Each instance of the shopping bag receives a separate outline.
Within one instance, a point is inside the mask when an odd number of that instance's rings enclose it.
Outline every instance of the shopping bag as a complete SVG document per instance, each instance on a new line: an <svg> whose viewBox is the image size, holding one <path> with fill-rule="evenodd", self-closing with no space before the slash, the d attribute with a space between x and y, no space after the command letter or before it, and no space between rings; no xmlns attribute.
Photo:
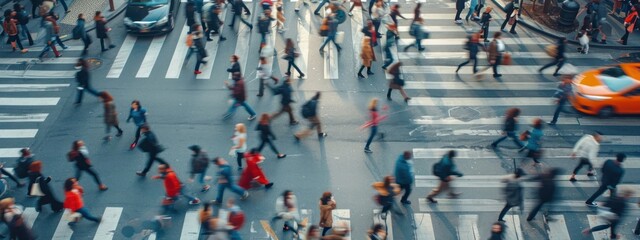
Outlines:
<svg viewBox="0 0 640 240"><path fill-rule="evenodd" d="M506 53L503 53L502 65L511 65L512 63L512 58L510 53L508 52L504 52Z"/></svg>
<svg viewBox="0 0 640 240"><path fill-rule="evenodd" d="M32 196L42 196L46 195L42 192L40 185L40 178L39 176L33 184L32 183L31 189L29 195Z"/></svg>
<svg viewBox="0 0 640 240"><path fill-rule="evenodd" d="M557 55L557 46L554 44L552 44L545 47L545 52L551 57L556 57Z"/></svg>

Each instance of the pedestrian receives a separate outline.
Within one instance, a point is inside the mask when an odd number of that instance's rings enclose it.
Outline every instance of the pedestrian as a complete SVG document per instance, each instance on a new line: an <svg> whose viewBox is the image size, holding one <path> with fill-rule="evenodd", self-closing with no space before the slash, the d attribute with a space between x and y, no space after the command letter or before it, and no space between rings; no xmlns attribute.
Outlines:
<svg viewBox="0 0 640 240"><path fill-rule="evenodd" d="M43 20L42 25L44 29L44 38L45 46L40 53L38 57L38 58L42 63L44 55L50 50L53 51L56 58L63 56L58 52L54 42L55 37L53 28L53 24L49 21L44 21Z"/></svg>
<svg viewBox="0 0 640 240"><path fill-rule="evenodd" d="M41 3L40 7L39 5L39 12L40 16L45 17L49 14L53 12L53 8L55 7L55 0L44 0Z"/></svg>
<svg viewBox="0 0 640 240"><path fill-rule="evenodd" d="M379 115L378 110L378 100L377 98L373 98L369 103L368 109L370 114L370 121L366 122L361 128L364 128L369 127L370 129L370 134L367 140L364 150L365 153L372 153L372 152L369 147L374 138L378 133L378 124L388 116L384 115ZM381 132L380 134L380 138L383 138L384 136Z"/></svg>
<svg viewBox="0 0 640 240"><path fill-rule="evenodd" d="M522 148L518 151L528 150L526 157L530 158L534 161L534 165L538 165L540 164L539 160L542 154L541 146L542 142L542 138L544 134L542 130L542 121L539 117L532 120L532 129L525 131L521 137L520 136L521 140L526 140L527 142L524 148Z"/></svg>
<svg viewBox="0 0 640 240"><path fill-rule="evenodd" d="M244 10L246 16L251 14L249 9L245 4L241 4L238 8ZM235 11L236 3L240 1L236 0L227 0L229 4L231 4L232 9L230 10Z"/></svg>
<svg viewBox="0 0 640 240"><path fill-rule="evenodd" d="M195 2L193 1L187 1L185 9L185 12L186 24L189 28L188 33L186 34L191 34L194 29L196 23L195 16L195 11L196 13L195 6Z"/></svg>
<svg viewBox="0 0 640 240"><path fill-rule="evenodd" d="M503 136L491 143L491 148L496 149L498 144L507 138L511 138L518 147L520 149L524 147L524 144L519 140L517 135L518 125L518 119L517 119L520 114L520 108L511 108L506 111L505 116L505 120L502 133Z"/></svg>
<svg viewBox="0 0 640 240"><path fill-rule="evenodd" d="M72 148L67 156L69 162L74 162L76 167L75 176L74 180L79 180L83 170L91 175L92 175L96 183L99 187L99 190L104 191L109 189L105 184L103 184L94 168L93 167L90 160L88 148L85 145L84 141L80 140L75 140L72 145Z"/></svg>
<svg viewBox="0 0 640 240"><path fill-rule="evenodd" d="M104 121L106 125L106 134L107 134L104 138L105 141L109 141L111 138L110 133L111 127L115 127L118 131L116 137L122 136L123 130L119 127L118 114L115 107L114 100L111 94L106 91L100 92L100 97L104 104Z"/></svg>
<svg viewBox="0 0 640 240"><path fill-rule="evenodd" d="M332 212L336 207L336 202L331 192L324 192L319 202L320 218L319 226L322 227L322 232L321 236L324 237L328 231L332 229L333 223L333 217Z"/></svg>
<svg viewBox="0 0 640 240"><path fill-rule="evenodd" d="M90 37L86 32L85 25L86 21L83 14L82 13L78 15L78 18L76 22L76 27L74 27L73 31L72 31L74 35L74 39L81 39L84 45L83 52L82 50L82 54L84 57L88 53L88 49L92 41Z"/></svg>
<svg viewBox="0 0 640 240"><path fill-rule="evenodd" d="M458 24L462 24L463 23L461 18L460 15L464 9L465 7L466 0L456 0L456 12L454 20L454 23Z"/></svg>
<svg viewBox="0 0 640 240"><path fill-rule="evenodd" d="M506 51L506 47L503 41L502 42L501 32L497 32L495 33L494 34L494 38L489 45L488 51L489 53L489 59L490 67L492 67L493 71L493 76L494 78L498 78L502 76L503 75L498 73L498 67L502 64L503 56L504 52Z"/></svg>
<svg viewBox="0 0 640 240"><path fill-rule="evenodd" d="M478 4L474 10L474 15L471 20L474 21L480 21L481 19L482 14L482 10L485 6L486 4L486 0L478 0Z"/></svg>
<svg viewBox="0 0 640 240"><path fill-rule="evenodd" d="M277 13L276 16L277 21L276 22L276 27L279 33L283 33L286 31L285 27L285 23L286 19L284 15L283 4L282 0L277 0L277 2L275 4Z"/></svg>
<svg viewBox="0 0 640 240"><path fill-rule="evenodd" d="M386 70L389 65L395 61L394 58L393 53L391 50L394 45L397 45L396 42L399 37L397 29L397 25L389 23L386 28L387 28L385 45L383 49L385 54L385 58L384 63L382 67L382 69Z"/></svg>
<svg viewBox="0 0 640 240"><path fill-rule="evenodd" d="M370 40L369 43L370 46L374 47L378 45L378 36L377 36L375 27L372 21L371 20L367 20L367 24L363 28L361 31L364 35L365 37L369 37ZM375 52L373 56L375 57Z"/></svg>
<svg viewBox="0 0 640 240"><path fill-rule="evenodd" d="M451 176L463 177L463 174L457 170L456 164L454 163L454 159L456 156L456 150L449 150L433 167L433 174L438 177L440 181L438 186L432 190L432 192L428 195L426 199L431 203L438 203L433 197L444 191L449 191L449 197L453 198L459 197L460 193L455 192L450 183L455 179Z"/></svg>
<svg viewBox="0 0 640 240"><path fill-rule="evenodd" d="M240 196L242 200L246 199L249 195L248 191L244 190L237 185L235 183L233 179L231 168L226 160L220 157L216 157L213 161L219 168L217 175L218 177L217 181L218 185L218 189L216 198L213 202L214 204L218 204L222 203L223 194L225 189L229 188L233 192Z"/></svg>
<svg viewBox="0 0 640 240"><path fill-rule="evenodd" d="M313 13L314 13L314 14L319 16L320 15L320 11L324 5L329 3L329 0L321 0L321 1L318 5L316 9L315 9Z"/></svg>
<svg viewBox="0 0 640 240"><path fill-rule="evenodd" d="M106 26L107 22L106 18L102 15L101 11L96 11L94 18L95 23L96 27L96 37L100 39L101 49L103 52L116 47L112 44L111 40L108 35L108 33L112 29ZM107 40L109 44L107 49L106 47L105 49L105 39Z"/></svg>
<svg viewBox="0 0 640 240"><path fill-rule="evenodd" d="M17 12L10 9L6 9L4 13L4 19L3 26L4 32L6 32L8 36L7 42L11 44L13 51L16 51L16 47L20 48L21 52L24 53L28 52L28 49L24 48L22 44L19 35L18 26L18 18L16 20Z"/></svg>
<svg viewBox="0 0 640 240"><path fill-rule="evenodd" d="M246 162L247 166L243 171L238 182L239 186L246 190L250 190L252 181L255 181L260 184L264 185L266 189L270 189L274 183L269 181L265 175L263 171L259 165L264 161L264 157L257 148L253 148L248 152L244 154L244 158Z"/></svg>
<svg viewBox="0 0 640 240"><path fill-rule="evenodd" d="M467 51L468 49L469 55L468 60L458 65L458 67L456 70L456 75L460 69L464 66L473 61L473 73L475 74L478 72L477 69L478 60L477 55L480 51L481 50L485 50L485 49L484 45L480 44L480 33L475 33L468 36L467 42L464 47Z"/></svg>
<svg viewBox="0 0 640 240"><path fill-rule="evenodd" d="M207 177L206 173L210 160L206 152L207 151L202 150L199 145L193 145L188 147L192 151L191 160L191 170L190 175L189 182L193 182L194 177L197 173L198 177L198 183L202 184L201 192L206 192L210 189L210 185L206 184L205 181Z"/></svg>
<svg viewBox="0 0 640 240"><path fill-rule="evenodd" d="M73 178L67 178L64 183L65 199L63 204L65 209L69 209L72 213L71 216L72 220L68 222L68 226L74 226L81 219L80 216L97 223L101 223L101 217L97 217L93 216L85 206L82 197L84 193L84 189L78 183L77 179Z"/></svg>
<svg viewBox="0 0 640 240"><path fill-rule="evenodd" d="M297 51L293 41L291 38L287 38L285 48L285 59L288 63L287 67L287 71L285 75L291 76L291 67L292 67L297 71L299 75L298 78L303 78L306 76L305 75L295 63L295 61L300 55L301 54Z"/></svg>
<svg viewBox="0 0 640 240"><path fill-rule="evenodd" d="M554 59L553 61L545 65L538 70L539 73L542 73L543 70L550 67L555 65L557 66L555 71L554 72L553 76L557 76L561 75L557 72L562 68L566 60L565 51L568 40L563 37L559 39L558 40L555 46L556 49Z"/></svg>
<svg viewBox="0 0 640 240"><path fill-rule="evenodd" d="M194 73L196 75L201 74L200 68L201 64L205 64L208 62L204 60L208 56L205 48L205 44L202 40L203 35L202 33L202 29L201 25L195 23L192 27L192 33L191 31L192 41L192 45L193 43L192 49L195 48L197 52L196 59L196 63Z"/></svg>
<svg viewBox="0 0 640 240"><path fill-rule="evenodd" d="M33 19L39 18L41 16L35 11L38 10L39 6L41 6L43 2L43 0L30 0L32 6L31 10Z"/></svg>
<svg viewBox="0 0 640 240"><path fill-rule="evenodd" d="M31 226L28 226L24 217L23 216L24 209L16 205L14 198L5 198L0 201L0 208L2 220L7 226L9 230L9 239L28 240L35 240L36 236L32 232Z"/></svg>
<svg viewBox="0 0 640 240"><path fill-rule="evenodd" d="M29 192L31 193L36 185L37 184L40 193L35 210L39 213L42 209L42 205L50 204L51 210L54 212L59 212L63 210L63 204L55 196L51 190L49 184L52 179L50 176L46 177L41 173L42 169L42 161L37 160L31 163L29 167Z"/></svg>
<svg viewBox="0 0 640 240"><path fill-rule="evenodd" d="M633 191L629 189L622 189L620 193L616 195L612 195L609 199L605 204L605 207L609 210L602 210L608 213L602 213L598 215L601 219L604 219L607 223L590 228L585 229L581 232L585 235L588 235L594 232L601 231L610 228L610 239L622 239L622 234L617 234L616 229L617 226L628 211L627 200L633 196Z"/></svg>
<svg viewBox="0 0 640 240"><path fill-rule="evenodd" d="M371 38L365 36L362 41L362 46L360 54L361 62L362 64L358 72L358 78L365 78L365 77L362 73L365 67L367 68L367 72L368 76L373 75L375 74L371 71L372 62L376 60L372 46L370 44Z"/></svg>
<svg viewBox="0 0 640 240"><path fill-rule="evenodd" d="M557 187L555 182L555 178L560 174L561 170L557 168L551 168L546 170L541 174L531 180L537 180L540 182L540 186L537 191L537 198L538 200L535 206L531 211L528 216L526 220L531 222L535 217L544 204L551 203L555 199L557 192Z"/></svg>
<svg viewBox="0 0 640 240"><path fill-rule="evenodd" d="M241 67L238 61L239 60L239 56L235 55L232 55L230 59L231 65L231 67L227 69L227 73L228 72L233 75L233 74L238 73L241 75L242 74Z"/></svg>
<svg viewBox="0 0 640 240"><path fill-rule="evenodd" d="M285 190L276 200L275 210L277 215L270 220L271 226L275 221L280 219L284 220L283 231L287 231L291 230L294 234L294 238L298 238L298 232L300 227L305 227L301 221L300 213L297 207L297 199L293 192L289 190ZM297 224L292 223L296 222Z"/></svg>
<svg viewBox="0 0 640 240"><path fill-rule="evenodd" d="M401 190L399 186L395 181L395 178L392 176L385 176L382 182L375 182L371 185L377 192L375 199L378 204L382 206L380 213L380 217L384 220L386 220L387 216L389 210L392 210L394 203L395 205L395 199L394 201L395 196L399 194ZM395 213L401 214L401 212L394 210Z"/></svg>
<svg viewBox="0 0 640 240"><path fill-rule="evenodd" d="M322 240L322 237L318 225L311 225L308 230L307 233L305 240Z"/></svg>
<svg viewBox="0 0 640 240"><path fill-rule="evenodd" d="M556 92L555 92L553 97L555 98L556 107L553 118L548 124L554 126L556 123L560 113L564 107L565 103L569 100L569 97L573 94L572 89L573 76L577 74L577 69L569 64L562 68L559 72L561 75L561 81L557 88Z"/></svg>
<svg viewBox="0 0 640 240"><path fill-rule="evenodd" d="M264 13L260 15L260 16L257 21L258 31L260 34L261 38L259 52L261 52L263 48L267 47L267 35L270 34L271 30L271 22L276 20L271 17L271 9L267 9L262 12Z"/></svg>
<svg viewBox="0 0 640 240"><path fill-rule="evenodd" d="M140 101L138 100L133 100L131 104L131 109L130 107L129 115L126 121L127 123L131 121L133 118L133 121L136 127L136 132L134 140L130 145L130 150L132 150L137 146L141 133L141 129L146 123L147 125L147 113L146 109L142 107Z"/></svg>
<svg viewBox="0 0 640 240"><path fill-rule="evenodd" d="M23 148L19 151L20 157L16 159L16 163L14 169L15 176L4 169L4 167L0 168L0 172L4 175L8 176L13 180L18 183L18 187L24 186L24 183L19 183L16 177L22 179L29 177L28 176L30 163L34 162L34 156L31 152L29 148Z"/></svg>
<svg viewBox="0 0 640 240"><path fill-rule="evenodd" d="M490 22L492 21L491 10L492 12L492 7L487 7L484 12L481 16L479 21L483 35L484 39L484 42L489 42L488 38L489 34L489 30ZM494 36L495 38L495 33Z"/></svg>
<svg viewBox="0 0 640 240"><path fill-rule="evenodd" d="M599 31L602 35L602 37L600 43L603 44L607 44L607 37L612 35L612 27L610 23L608 22L607 18L601 18L599 22Z"/></svg>
<svg viewBox="0 0 640 240"><path fill-rule="evenodd" d="M247 149L247 141L246 126L241 123L237 123L234 128L235 131L231 139L234 145L230 148L229 155L234 157L235 155L238 166L238 171L242 170L242 160Z"/></svg>
<svg viewBox="0 0 640 240"><path fill-rule="evenodd" d="M269 145L273 152L277 154L277 158L283 158L287 155L278 151L273 142L276 138L272 131L270 127L270 118L269 114L263 113L260 117L259 123L256 127L255 131L256 130L260 132L260 138L261 142L258 148L257 147L258 152L261 152L264 146L267 144Z"/></svg>
<svg viewBox="0 0 640 240"><path fill-rule="evenodd" d="M243 106L245 110L251 115L248 118L249 121L254 120L257 116L255 112L251 107L246 101L246 93L245 84L244 80L239 72L233 74L232 78L235 84L231 85L226 81L224 82L226 87L232 91L231 95L233 99L233 102L227 112L224 116L224 119L228 119L232 117L236 110L239 106Z"/></svg>
<svg viewBox="0 0 640 240"><path fill-rule="evenodd" d="M166 208L171 205L178 199L178 197L182 196L188 199L190 205L195 205L200 203L200 199L186 194L185 191L184 185L181 183L176 174L167 164L160 164L158 167L158 171L159 175L153 176L152 179L163 179L164 186L166 193L165 199L163 202Z"/></svg>
<svg viewBox="0 0 640 240"><path fill-rule="evenodd" d="M289 124L293 126L299 123L295 118L293 114L293 110L291 104L295 102L292 98L292 94L293 90L291 86L291 80L289 76L285 76L282 84L275 88L271 87L274 95L281 95L280 103L281 107L278 112L272 114L270 118L273 120L279 116L283 113L287 113L289 117Z"/></svg>
<svg viewBox="0 0 640 240"><path fill-rule="evenodd" d="M20 29L19 31L22 37L23 38L27 38L30 46L34 44L31 34L27 26L29 22L30 16L23 5L22 5L18 3L14 4L14 11L17 13L15 17L20 25Z"/></svg>
<svg viewBox="0 0 640 240"><path fill-rule="evenodd" d="M45 20L51 22L53 26L53 33L55 42L63 49L68 49L68 45L67 47L62 41L59 35L60 35L60 30L61 28L57 21L59 20L59 16L51 12L44 18Z"/></svg>
<svg viewBox="0 0 640 240"><path fill-rule="evenodd" d="M241 22L248 26L251 30L253 29L253 25L246 20L242 17L242 10L244 9L246 15L250 15L250 12L248 8L242 0L235 0L232 6L233 15L232 18L231 22L229 25L232 29L234 26L235 22L237 18L239 18Z"/></svg>
<svg viewBox="0 0 640 240"><path fill-rule="evenodd" d="M264 95L265 81L271 79L275 82L273 83L277 85L278 79L272 75L272 69L273 63L269 62L267 57L261 56L260 57L260 61L257 70L257 74L256 74L259 81L259 91L257 95L255 96L261 97Z"/></svg>
<svg viewBox="0 0 640 240"><path fill-rule="evenodd" d="M526 175L524 170L520 168L516 168L515 174L511 174L506 177L502 180L505 184L503 191L505 198L506 202L498 217L498 222L505 222L504 217L509 210L514 207L519 206L521 213L524 208L524 196L523 198L524 191L522 186L521 181L522 176Z"/></svg>
<svg viewBox="0 0 640 240"><path fill-rule="evenodd" d="M629 35L635 28L636 21L638 17L638 13L637 10L639 6L635 5L631 7L631 12L626 16L624 21L625 33L618 42L622 44L623 45L627 45L627 40L629 36Z"/></svg>
<svg viewBox="0 0 640 240"><path fill-rule="evenodd" d="M373 22L375 29L377 39L381 37L380 31L379 33L379 28L381 24L383 19L387 16L387 12L384 4L383 1L376 1L371 11L371 21Z"/></svg>
<svg viewBox="0 0 640 240"><path fill-rule="evenodd" d="M472 20L475 19L477 17L474 13L478 5L478 0L471 0L470 3L469 9L465 17L465 20L468 24L470 17Z"/></svg>
<svg viewBox="0 0 640 240"><path fill-rule="evenodd" d="M147 173L150 169L154 161L156 161L161 164L165 164L167 165L169 164L157 155L166 149L161 145L160 145L156 136L150 129L149 125L145 124L141 128L140 132L144 137L138 146L140 150L148 154L148 159L146 163L145 168L141 171L137 171L136 175L143 177L145 177Z"/></svg>
<svg viewBox="0 0 640 240"><path fill-rule="evenodd" d="M588 206L596 207L598 205L594 201L607 190L611 192L610 196L614 196L617 189L617 186L621 181L624 174L625 170L622 165L623 161L626 159L626 155L622 153L618 153L616 156L616 160L606 160L601 169L602 173L602 177L600 186L596 192L585 202Z"/></svg>
<svg viewBox="0 0 640 240"><path fill-rule="evenodd" d="M409 33L410 35L414 37L415 41L415 42L406 46L405 46L404 50L405 52L409 50L412 46L416 46L417 50L421 52L425 50L426 48L422 46L421 40L426 38L426 33L423 28L423 24L424 24L423 18L419 17L416 17L412 22L410 26Z"/></svg>
<svg viewBox="0 0 640 240"><path fill-rule="evenodd" d="M323 132L320 120L318 114L318 105L320 96L320 92L316 92L314 96L301 107L301 111L302 115L306 120L310 122L309 127L303 130L296 132L294 135L295 140L298 141L310 135L313 129L316 128L317 134L319 139L323 139L327 137L327 133Z"/></svg>
<svg viewBox="0 0 640 240"><path fill-rule="evenodd" d="M390 66L386 71L394 77L389 81L389 85L387 95L387 100L391 101L391 93L393 89L395 89L399 90L404 99L404 100L407 104L408 102L411 98L409 98L405 91L403 87L405 85L405 81L400 77L400 68L403 64L401 62L397 62Z"/></svg>
<svg viewBox="0 0 640 240"><path fill-rule="evenodd" d="M340 46L336 41L337 31L338 26L338 22L335 18L335 13L332 13L323 19L323 26L328 26L327 33L326 37L323 43L319 49L320 54L323 55L324 53L324 48L330 41L334 43L339 54L342 48Z"/></svg>
<svg viewBox="0 0 640 240"><path fill-rule="evenodd" d="M398 25L398 21L397 18L399 17L405 20L407 20L407 18L403 16L402 15L399 9L400 9L400 5L398 4L394 4L391 8L389 15L394 25Z"/></svg>
<svg viewBox="0 0 640 240"><path fill-rule="evenodd" d="M416 1L416 6L414 8L414 21L421 16L421 9L420 9L422 5L422 3L418 1Z"/></svg>
<svg viewBox="0 0 640 240"><path fill-rule="evenodd" d="M350 16L353 16L352 12L355 7L360 7L360 8L362 12L366 12L366 11L362 6L362 1L360 0L351 0L351 6L348 12L349 17Z"/></svg>
<svg viewBox="0 0 640 240"><path fill-rule="evenodd" d="M592 134L587 134L583 135L580 139L575 145L572 152L571 156L573 159L578 158L580 161L573 171L569 181L576 182L575 176L582 167L586 165L588 168L587 176L591 177L595 175L594 169L592 161L597 162L597 156L600 149L600 143L602 140L602 134L597 131Z"/></svg>
<svg viewBox="0 0 640 240"><path fill-rule="evenodd" d="M504 232L505 224L501 222L496 222L492 224L491 231L491 235L489 239L490 240L503 240L504 238Z"/></svg>
<svg viewBox="0 0 640 240"><path fill-rule="evenodd" d="M207 26L205 34L206 38L207 36L207 41L211 41L211 33L213 30L213 34L218 34L219 36L219 41L224 41L227 39L223 36L222 32L221 27L224 22L221 18L220 20L221 6L218 4L214 4L208 8L207 13L208 13L206 18L207 22L206 24Z"/></svg>
<svg viewBox="0 0 640 240"><path fill-rule="evenodd" d="M585 30L581 30L576 36L576 38L579 42L580 43L580 47L577 48L577 51L583 54L587 54L589 50L589 38L586 31Z"/></svg>
<svg viewBox="0 0 640 240"><path fill-rule="evenodd" d="M367 236L367 240L385 240L387 235L385 230L386 228L383 224L379 223L375 223L370 230L368 230Z"/></svg>
<svg viewBox="0 0 640 240"><path fill-rule="evenodd" d="M414 182L415 176L414 164L412 158L412 153L409 151L404 151L397 159L395 165L394 175L396 179L396 183L398 183L401 190L404 190L404 193L402 197L400 203L410 205L411 203L408 198L412 191L412 186Z"/></svg>

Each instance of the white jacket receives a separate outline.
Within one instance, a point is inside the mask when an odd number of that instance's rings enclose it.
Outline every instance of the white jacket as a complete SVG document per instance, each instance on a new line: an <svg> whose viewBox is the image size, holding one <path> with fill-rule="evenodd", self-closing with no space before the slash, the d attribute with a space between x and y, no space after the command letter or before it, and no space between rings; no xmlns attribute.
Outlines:
<svg viewBox="0 0 640 240"><path fill-rule="evenodd" d="M579 158L586 158L590 160L591 161L596 161L599 150L600 145L595 139L592 135L586 134L576 143L573 149L573 153Z"/></svg>

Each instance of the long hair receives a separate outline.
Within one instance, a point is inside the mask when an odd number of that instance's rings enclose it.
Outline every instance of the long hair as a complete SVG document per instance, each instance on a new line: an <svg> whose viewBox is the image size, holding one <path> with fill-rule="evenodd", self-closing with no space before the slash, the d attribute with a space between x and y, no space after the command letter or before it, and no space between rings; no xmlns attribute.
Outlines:
<svg viewBox="0 0 640 240"><path fill-rule="evenodd" d="M389 72L387 73L394 75L392 74L396 74L399 73L400 69L401 65L402 67L402 62L398 62L394 64L393 64L389 67L387 71Z"/></svg>
<svg viewBox="0 0 640 240"><path fill-rule="evenodd" d="M511 108L506 111L506 117L509 118L514 118L519 116L520 114L520 109L518 108Z"/></svg>
<svg viewBox="0 0 640 240"><path fill-rule="evenodd" d="M74 151L78 151L80 149L81 145L80 142L83 140L75 140L72 144L72 150Z"/></svg>
<svg viewBox="0 0 640 240"><path fill-rule="evenodd" d="M110 102L114 100L113 96L108 92L107 91L104 91L100 92L100 98L102 98L103 102L106 102L104 103Z"/></svg>
<svg viewBox="0 0 640 240"><path fill-rule="evenodd" d="M133 100L131 103L132 106L134 103L138 106L138 110L142 108L141 104L139 100ZM132 108L131 106L131 110L134 110L133 106Z"/></svg>
<svg viewBox="0 0 640 240"><path fill-rule="evenodd" d="M65 180L64 187L65 192L70 191L73 189L73 186L76 180L74 179L76 178L69 178Z"/></svg>
<svg viewBox="0 0 640 240"><path fill-rule="evenodd" d="M269 114L265 113L263 113L260 117L259 124L262 125L268 125L270 120L270 118Z"/></svg>
<svg viewBox="0 0 640 240"><path fill-rule="evenodd" d="M332 194L331 192L324 192L321 198L320 199L320 200L322 204L322 205L326 205L331 200Z"/></svg>
<svg viewBox="0 0 640 240"><path fill-rule="evenodd" d="M376 111L377 109L378 103L378 99L376 98L372 98L369 103L368 108L368 109L372 111Z"/></svg>

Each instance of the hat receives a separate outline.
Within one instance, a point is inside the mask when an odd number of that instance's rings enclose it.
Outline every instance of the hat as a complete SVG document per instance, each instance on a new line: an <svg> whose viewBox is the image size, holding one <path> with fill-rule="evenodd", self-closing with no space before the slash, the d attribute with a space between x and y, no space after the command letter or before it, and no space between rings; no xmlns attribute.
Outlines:
<svg viewBox="0 0 640 240"><path fill-rule="evenodd" d="M564 64L563 67L558 70L558 74L565 75L574 75L578 74L578 69L574 66L571 64Z"/></svg>
<svg viewBox="0 0 640 240"><path fill-rule="evenodd" d="M193 151L196 152L200 152L201 149L199 145L191 145L193 146L189 146L188 148Z"/></svg>

